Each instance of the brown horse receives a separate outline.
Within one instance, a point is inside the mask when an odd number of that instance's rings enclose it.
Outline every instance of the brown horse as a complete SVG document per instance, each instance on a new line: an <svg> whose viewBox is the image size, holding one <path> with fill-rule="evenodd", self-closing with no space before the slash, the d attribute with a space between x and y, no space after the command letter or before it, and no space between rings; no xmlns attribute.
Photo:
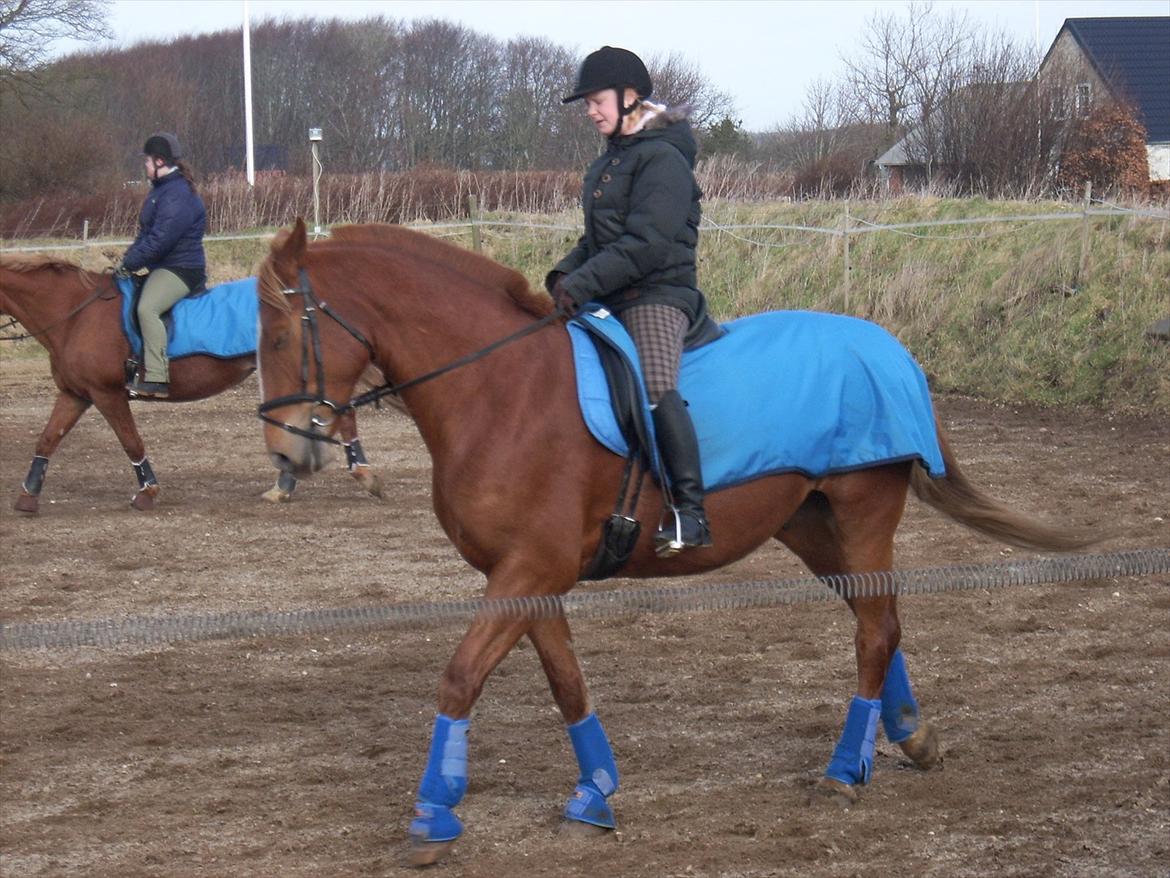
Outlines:
<svg viewBox="0 0 1170 878"><path fill-rule="evenodd" d="M550 315L550 299L530 292L523 277L493 261L396 226L336 229L334 240L308 245L302 221L289 234L278 237L260 273L261 329L258 351L266 444L277 465L301 478L320 467L320 439L328 438L362 368L371 359L391 382L403 383L465 358L471 362L400 391L433 459L433 502L439 521L465 560L487 575L486 598L559 595L572 588L592 560L623 475L624 462L592 438L577 407L570 339ZM731 563L773 538L787 545L817 575L892 570L894 538L909 487L929 505L977 531L1022 547L1066 550L1093 542L1086 535L1032 521L984 495L966 480L939 429L946 477L932 480L917 463L899 462L812 479L797 473L770 475L707 496L714 546L659 559L649 539L663 507L655 491L642 492L635 517L646 526L622 575L638 577L696 574ZM581 775L564 813L570 826L614 827L607 798L617 787L617 771L605 733L593 714L566 620L482 614L473 621L442 675L432 742L410 830L415 864L434 862L463 829L452 810L465 793L468 717L491 671L524 635L534 644L578 758ZM893 596L849 599L856 621L857 689L820 790L850 802L869 778L877 721L920 768L938 761L937 735L919 714L899 647L900 627ZM475 359L472 354L540 322L551 324ZM305 393L304 369L323 376L316 395Z"/></svg>
<svg viewBox="0 0 1170 878"><path fill-rule="evenodd" d="M12 317L49 351L51 372L59 392L50 416L37 442L33 461L14 508L20 512L37 513L47 462L62 440L91 405L95 405L114 431L132 463L138 479L138 489L130 504L139 511L151 509L160 490L130 410L124 364L131 351L121 326L121 297L109 273L89 273L72 264L44 259L0 256L0 314ZM239 383L255 369L255 359L252 355L230 359L196 355L175 360L172 366L170 402L192 401L216 395ZM338 424L345 440L350 471L370 493L381 497L380 478L368 467L356 436L356 419L347 416ZM290 500L296 479L284 474L263 497L275 501Z"/></svg>

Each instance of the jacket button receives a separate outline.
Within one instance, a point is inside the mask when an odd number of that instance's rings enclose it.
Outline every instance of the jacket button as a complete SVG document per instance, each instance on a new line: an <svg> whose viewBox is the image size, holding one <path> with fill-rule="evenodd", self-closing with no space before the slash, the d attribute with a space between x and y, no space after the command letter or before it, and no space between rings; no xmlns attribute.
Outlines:
<svg viewBox="0 0 1170 878"><path fill-rule="evenodd" d="M602 175L601 182L606 183L610 182L612 178L610 174L607 173Z"/></svg>
<svg viewBox="0 0 1170 878"><path fill-rule="evenodd" d="M601 197L603 193L601 189L597 189L593 191L593 196L595 199Z"/></svg>
<svg viewBox="0 0 1170 878"><path fill-rule="evenodd" d="M616 166L620 164L621 160L622 159L614 157L610 161L610 165L612 166Z"/></svg>

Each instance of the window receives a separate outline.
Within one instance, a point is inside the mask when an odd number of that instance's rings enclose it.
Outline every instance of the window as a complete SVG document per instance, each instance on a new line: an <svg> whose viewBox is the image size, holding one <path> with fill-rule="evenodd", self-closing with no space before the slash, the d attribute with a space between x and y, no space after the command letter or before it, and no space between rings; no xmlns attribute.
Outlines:
<svg viewBox="0 0 1170 878"><path fill-rule="evenodd" d="M1086 118L1089 114L1091 110L1092 96L1091 83L1080 83L1076 86L1075 97L1075 110L1077 118Z"/></svg>

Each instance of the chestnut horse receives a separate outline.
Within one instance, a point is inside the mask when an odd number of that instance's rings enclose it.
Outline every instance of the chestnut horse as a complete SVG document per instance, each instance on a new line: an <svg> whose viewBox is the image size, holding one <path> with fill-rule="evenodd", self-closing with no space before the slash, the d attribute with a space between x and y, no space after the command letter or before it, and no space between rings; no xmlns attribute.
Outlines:
<svg viewBox="0 0 1170 878"><path fill-rule="evenodd" d="M139 487L130 504L137 510L151 509L160 490L130 410L124 364L131 350L122 328L122 299L109 273L91 273L67 262L0 256L0 314L12 317L49 351L52 377L59 391L53 409L37 442L33 462L14 507L17 511L36 514L48 459L90 405L95 405L114 431L133 465ZM255 370L255 358L251 355L229 359L200 356L185 357L172 361L169 402L192 401L216 395L239 383ZM381 497L380 479L366 464L356 434L356 419L347 415L340 424L351 472L370 493ZM296 479L283 474L264 497L274 501L290 500Z"/></svg>
<svg viewBox="0 0 1170 878"><path fill-rule="evenodd" d="M408 383L400 393L433 458L433 503L440 523L463 557L486 576L486 598L557 595L570 591L592 560L623 475L624 461L593 439L579 412L570 342L545 295L531 293L524 277L479 255L396 226L336 228L333 240L308 244L300 219L290 233L279 236L260 272L261 326L258 353L265 440L275 464L301 478L319 468L321 440L328 442L358 376L371 360L391 382ZM1021 547L1068 550L1094 542L1091 536L1030 520L986 496L965 479L939 427L946 476L933 481L917 463L901 462L815 478L796 473L771 475L710 493L706 501L715 545L659 559L650 540L662 508L656 491L642 491L635 515L644 528L622 576L655 577L703 573L740 559L771 538L786 544L817 575L892 570L894 538L909 487L930 506L980 532ZM591 707L566 618L528 618L482 613L472 622L441 677L431 745L410 828L414 864L434 863L463 829L453 810L466 791L468 718L489 674L523 636L532 640L565 723L581 770L565 811L568 827L615 827L607 799L617 787L618 773L605 732ZM914 763L926 769L938 761L937 735L919 713L902 655L894 596L850 598L856 624L857 693L849 705L842 734L819 788L831 797L851 803L869 779L878 720ZM315 396L300 376L316 372L320 379Z"/></svg>

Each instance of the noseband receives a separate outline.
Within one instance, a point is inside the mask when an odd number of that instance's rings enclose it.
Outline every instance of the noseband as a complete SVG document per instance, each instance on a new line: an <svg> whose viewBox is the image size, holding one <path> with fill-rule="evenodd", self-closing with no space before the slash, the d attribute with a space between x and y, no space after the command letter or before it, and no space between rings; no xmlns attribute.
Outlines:
<svg viewBox="0 0 1170 878"><path fill-rule="evenodd" d="M301 322L308 332L302 331L301 392L262 402L258 409L258 417L267 423L310 440L341 445L340 440L319 433L316 429L328 427L343 414L425 382L481 359L499 348L548 326L560 317L560 312L555 311L513 333L478 350L422 375L397 384L388 383L368 391L341 405L325 395L325 375L316 313L320 312L329 316L365 347L372 362L374 358L373 346L360 332L323 301L318 300L312 290L306 271L302 267L299 271L299 287L282 289L284 296L299 294L302 298ZM309 403L316 407L331 410L328 418L312 416L309 431L287 423L268 414L274 409L298 403ZM315 394L309 392L310 356L315 369L317 390Z"/></svg>

